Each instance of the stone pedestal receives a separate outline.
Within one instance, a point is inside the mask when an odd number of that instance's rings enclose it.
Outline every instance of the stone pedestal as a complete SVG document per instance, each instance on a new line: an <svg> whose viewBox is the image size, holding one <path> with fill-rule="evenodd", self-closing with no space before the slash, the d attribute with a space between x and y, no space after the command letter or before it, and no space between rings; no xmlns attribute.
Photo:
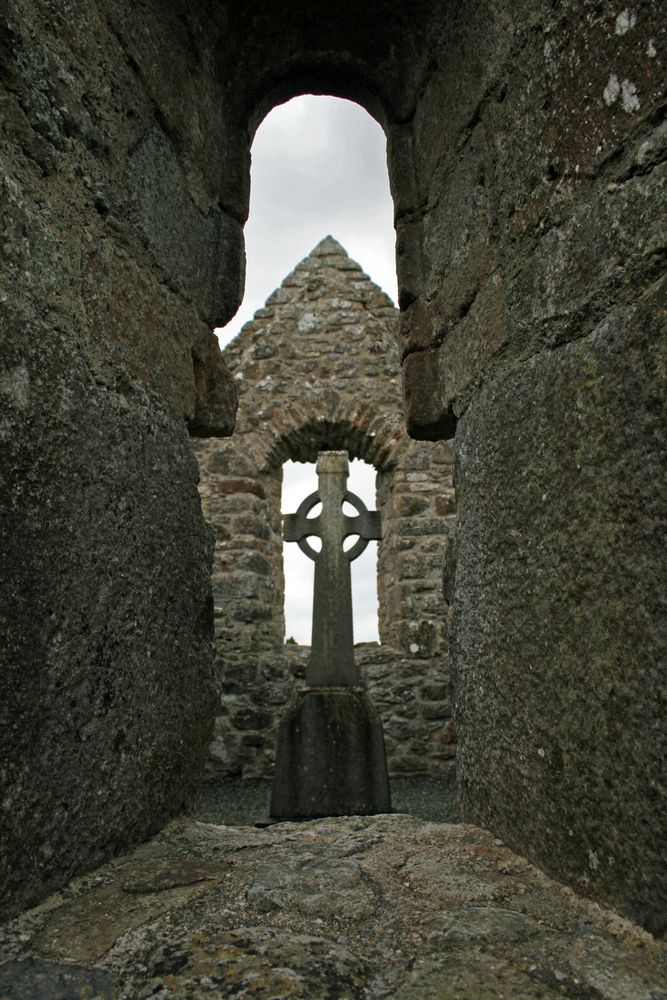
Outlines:
<svg viewBox="0 0 667 1000"><path fill-rule="evenodd" d="M335 815L372 814L391 811L382 728L379 717L362 687L320 687L302 690L280 725L277 743L275 776L273 785L270 811L273 818L310 818Z"/></svg>

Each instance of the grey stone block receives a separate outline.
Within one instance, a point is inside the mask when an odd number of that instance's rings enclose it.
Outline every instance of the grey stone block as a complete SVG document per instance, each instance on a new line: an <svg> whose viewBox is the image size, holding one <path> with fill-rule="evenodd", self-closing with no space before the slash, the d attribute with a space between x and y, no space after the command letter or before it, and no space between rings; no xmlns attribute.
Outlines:
<svg viewBox="0 0 667 1000"><path fill-rule="evenodd" d="M319 688L302 691L280 726L276 755L276 770L271 801L271 815L276 818L314 817L331 815L370 814L390 811L390 797L387 776L382 728L379 717L363 691L349 688Z"/></svg>

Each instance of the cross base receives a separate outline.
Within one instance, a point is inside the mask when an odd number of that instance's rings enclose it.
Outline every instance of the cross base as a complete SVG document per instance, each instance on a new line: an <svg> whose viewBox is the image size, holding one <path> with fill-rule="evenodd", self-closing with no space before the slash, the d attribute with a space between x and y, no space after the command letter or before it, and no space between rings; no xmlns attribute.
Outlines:
<svg viewBox="0 0 667 1000"><path fill-rule="evenodd" d="M282 819L311 818L340 815L364 815L390 812L391 808L381 721L363 689L350 687L321 687L301 690L281 723L277 741L275 774L272 791L270 815Z"/></svg>

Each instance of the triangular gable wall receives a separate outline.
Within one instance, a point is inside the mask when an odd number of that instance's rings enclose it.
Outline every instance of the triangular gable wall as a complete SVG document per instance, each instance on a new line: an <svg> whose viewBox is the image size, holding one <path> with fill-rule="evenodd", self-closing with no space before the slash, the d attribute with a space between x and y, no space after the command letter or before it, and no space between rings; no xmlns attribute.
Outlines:
<svg viewBox="0 0 667 1000"><path fill-rule="evenodd" d="M326 237L287 277L223 353L238 389L239 405L236 429L231 439L197 441L196 449L201 471L200 489L205 516L216 532L214 583L216 635L222 699L209 766L210 777L267 777L271 774L276 725L303 674L308 649L284 645L282 540L280 506L282 465L285 460L314 461L319 450L341 449L372 464L377 470L377 505L383 520L383 539L377 552L380 644L361 644L355 653L383 721L390 774L449 772L453 761L453 734L447 698L447 660L441 612L441 555L455 517L449 446L409 440L404 429L397 338L397 309L332 237Z"/></svg>

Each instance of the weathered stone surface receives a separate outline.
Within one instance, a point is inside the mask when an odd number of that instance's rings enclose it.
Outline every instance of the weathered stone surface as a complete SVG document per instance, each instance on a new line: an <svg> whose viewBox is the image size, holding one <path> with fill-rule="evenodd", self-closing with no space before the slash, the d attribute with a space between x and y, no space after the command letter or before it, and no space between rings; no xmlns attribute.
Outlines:
<svg viewBox="0 0 667 1000"><path fill-rule="evenodd" d="M406 379L407 419L416 434L434 438L433 428L465 410L480 382L557 342L574 339L591 330L611 303L628 297L660 271L665 226L651 207L665 202L663 180L651 174L664 158L663 130L658 110L664 97L664 50L654 42L663 29L659 13L651 4L620 12L611 4L558 7L518 3L510 5L464 3L451 13L413 122L389 131L394 189L411 192L397 219L403 350L408 356Z"/></svg>
<svg viewBox="0 0 667 1000"><path fill-rule="evenodd" d="M90 997L96 1000L112 1000L117 994L116 981L103 972L82 968L70 963L55 963L33 958L8 962L0 966L0 995L16 1000L32 1000L36 997L48 997L52 1000L70 1000L74 997Z"/></svg>
<svg viewBox="0 0 667 1000"><path fill-rule="evenodd" d="M199 364L211 369L208 385L229 381L207 322L214 315L220 322L234 313L242 294L243 260L240 214L223 208L202 179L203 162L196 166L182 151L185 146L194 152L193 119L167 123L167 108L175 98L165 78L161 92L146 93L144 76L187 61L197 33L188 34L175 16L166 17L169 27L157 48L152 31L164 18L153 19L157 11L129 5L124 30L133 29L136 55L125 56L115 24L119 5L70 3L65 11L52 3L39 10L21 0L8 0L0 27L6 42L2 104L4 191L12 202L9 213L3 212L3 264L10 288L49 315L63 314L75 344L96 371L119 367L191 419L195 405L192 351ZM215 433L229 433L233 425L234 395L230 385L223 394L215 387L210 399L198 398L200 411L206 403ZM194 88L212 87L211 68L202 68ZM172 79L182 103L185 80ZM220 130L199 129L222 140ZM161 150L149 163L146 150ZM161 128L154 122L165 107ZM127 329L117 320L123 310ZM200 378L199 393L208 384ZM200 103L198 120L206 113Z"/></svg>
<svg viewBox="0 0 667 1000"><path fill-rule="evenodd" d="M26 541L9 597L19 605L14 625L40 650L50 631L46 593L62 594L67 619L75 620L81 592L86 608L119 593L111 666L123 673L127 644L154 627L161 659L174 664L170 616L181 622L199 582L156 616L147 605L155 561L130 543L116 512L128 509L138 480L148 518L165 516L167 566L205 549L200 526L192 530L188 462L180 443L184 415L198 432L229 430L233 396L201 318L232 314L243 268L239 228L247 212L249 140L266 110L297 92L327 92L358 99L385 125L396 214L400 305L405 317L407 419L414 434L451 434L456 416L463 420L458 462L466 467L466 527L446 571L455 628L480 648L479 690L473 691L474 667L462 687L461 721L470 734L466 800L584 891L598 892L648 922L661 919L649 888L660 880L652 848L663 808L649 759L644 773L634 772L630 747L647 763L656 691L644 681L664 659L662 581L647 593L644 612L626 594L627 581L654 577L661 476L655 423L664 397L664 373L640 386L634 372L645 369L663 329L657 297L639 328L630 314L664 271L664 40L662 7L655 2L619 7L608 2L378 0L345 8L253 0L246 3L6 0L0 11L2 219L0 297L14 331L19 323L26 350L9 356L3 382L19 411L27 395L23 356L34 353L36 333L59 378L45 377L39 434L2 413L18 463L5 500L13 545ZM552 781L536 814L528 788L541 786L546 728L562 737L567 725L545 722L544 707L554 691L569 704L592 697L601 736L573 743L568 787L586 818L599 809L602 843L623 835L623 861L591 880L586 861L599 836L551 810ZM280 444L266 462L340 445L340 425L299 422L330 370L317 349L303 360L315 374L295 408L282 415L270 402L275 382L265 381L256 424L276 420ZM66 669L56 696L34 660L9 695L30 705L29 732L44 724L44 743L55 746L71 700ZM82 262L91 246L112 248L110 272L138 290L117 288L136 336L123 334L113 310L108 328L82 285ZM56 851L43 873L38 862L22 888L36 898L57 876L60 848L92 836L86 795L72 784L72 804L63 842L34 830L36 855ZM402 428L375 427L362 403L352 415L334 410L362 453L386 472ZM543 476L540 453L525 442L533 419L553 493L560 492L553 523L564 533L564 510L582 512L581 549L554 535L538 494L529 505L529 479ZM435 612L435 596L404 591L404 582L387 597L382 620L446 628ZM239 607L258 626L258 671L270 675L271 603L279 588ZM97 620L91 609L69 647L76 665L111 642L105 631L85 632ZM581 391L587 439L579 438L577 402L563 386L566 372L577 386L595 341L592 401ZM52 434L72 398L66 372L87 371L75 433ZM53 782L51 765L35 758L20 780L31 801ZM91 524L68 475L72 471L107 499ZM146 156L130 214L125 179L151 145L168 150L164 176L155 157ZM604 324L625 313L630 325L627 365L614 352L622 334L602 335ZM622 506L621 529L609 528L612 495L624 496L636 477L643 490ZM68 545L86 567L84 590L64 580ZM486 780L487 719L498 739L493 797ZM119 846L102 831L96 845L76 856L80 868ZM500 481L516 498L527 524L517 527L506 514L507 491L486 493ZM168 219L155 210L158 191L182 225L183 258ZM602 492L573 466L564 442L582 450ZM155 821L165 800L146 785L135 797ZM598 706L588 684L588 659L610 693ZM82 712L95 719L95 699L75 667ZM541 683L514 684L516 666L533 664ZM118 489L106 452L127 453ZM605 419L638 432L620 448ZM248 548L259 552L263 539L256 519L248 521ZM416 538L397 536L389 555L415 551ZM616 600L631 626L622 633L606 602ZM183 642L202 648L204 629L193 622ZM158 495L177 493L175 528ZM134 830L119 784L113 802L127 817L123 837ZM150 302L177 321L150 325ZM128 693L142 694L139 668L126 676ZM503 739L505 717L510 731L522 720L519 744ZM533 830L532 817L548 813L549 834ZM117 718L106 728L110 745L121 733ZM563 627L558 602L562 586L569 625ZM363 371L382 370L382 354L374 355ZM499 570L500 541L508 546L507 568ZM561 396L552 399L543 380L547 374ZM629 720L625 735L617 717L621 704ZM15 862L33 865L25 844ZM121 742L108 759L123 766ZM601 516L594 533L588 500ZM256 365L273 361L258 345ZM507 542L507 527L521 531L519 541ZM545 568L543 538L555 557ZM340 328L355 329L351 308ZM613 386L613 400L595 394ZM232 627L220 614L221 636ZM585 586L575 595L582 564ZM586 567L600 571L591 585Z"/></svg>
<svg viewBox="0 0 667 1000"><path fill-rule="evenodd" d="M355 653L372 701L379 709L387 735L389 773L442 773L453 769L454 746L443 749L437 728L446 729L450 716L425 718L420 694L423 684L447 677L445 640L441 622L440 573L441 551L456 514L448 445L411 442L402 427L396 309L335 240L327 237L300 263L223 353L239 392L237 432L227 441L198 441L195 446L201 472L200 489L205 516L215 529L214 583L217 640L222 699L207 771L212 779L242 775L249 779L272 776L278 722L301 685L308 651L284 647L282 533L280 513L281 464L287 459L315 461L320 449L345 449L353 457L362 457L377 468L377 506L382 518L383 537L378 546L379 647L357 647ZM267 716L272 724L256 731L254 742L243 738L248 732L233 720ZM409 545L409 562L402 552Z"/></svg>
<svg viewBox="0 0 667 1000"><path fill-rule="evenodd" d="M214 700L209 579L212 540L201 518L196 486L197 470L184 426L128 378L104 385L72 357L61 333L30 320L31 340L25 344L26 317L14 318L0 305L0 325L6 367L1 376L0 488L9 501L0 519L3 566L0 607L3 692L0 701L0 865L1 909L11 912L34 901L65 878L154 830L192 802L210 733Z"/></svg>
<svg viewBox="0 0 667 1000"><path fill-rule="evenodd" d="M240 996L311 998L485 998L635 1000L664 997L667 980L667 950L642 930L612 912L578 898L483 831L474 827L427 823L400 815L280 824L266 830L174 823L154 840L92 874L0 930L0 983L15 982L21 972L68 976L70 983L95 985L102 995L144 997Z"/></svg>
<svg viewBox="0 0 667 1000"><path fill-rule="evenodd" d="M462 519L458 547L450 545L444 584L454 630L455 692L465 815L494 828L578 889L611 901L653 928L664 928L665 857L659 846L667 821L659 769L665 723L657 667L666 657L664 601L664 400L667 388L659 346L665 342L664 295L654 287L665 273L667 194L665 186L664 17L655 5L462 3L447 9L447 31L439 35L413 120L388 128L390 173L397 206L397 242L407 422L412 434L429 439L451 432L460 419L455 448Z"/></svg>
<svg viewBox="0 0 667 1000"><path fill-rule="evenodd" d="M189 194L183 168L175 149L161 130L153 129L133 151L128 159L124 182L127 190L128 213L145 239L152 257L168 285L196 303L210 325L223 325L233 314L242 298L245 262L241 222L216 206L203 213Z"/></svg>
<svg viewBox="0 0 667 1000"><path fill-rule="evenodd" d="M529 362L484 391L461 422L457 486L460 509L458 553L453 600L457 726L461 743L460 772L464 816L495 829L510 843L520 844L545 866L583 890L602 898L615 894L618 906L660 931L665 926L667 873L664 843L667 807L659 789L666 756L661 669L656 653L666 639L662 582L665 578L664 479L661 470L667 431L663 406L667 340L661 312L666 303L664 283L653 288L634 306L617 310L589 336ZM511 420L513 427L511 461L493 428ZM551 436L554 420L561 429L557 439Z"/></svg>
<svg viewBox="0 0 667 1000"><path fill-rule="evenodd" d="M126 215L126 175L129 151L160 130L160 94L149 98L142 82L144 59L129 63L107 18L114 4L7 1L0 8L0 446L2 574L0 584L0 913L16 912L69 878L155 831L193 801L211 728L214 692L209 569L213 542L202 518L186 421L202 432L230 433L236 398L210 327L202 320L222 287L228 313L239 300L231 279L220 282L213 273L224 255L197 256L197 277L171 287L144 245L146 234ZM218 212L217 198L194 192L193 177L172 133L170 138L184 181L169 205L192 228L194 219ZM183 38L165 35L158 48L157 71L175 59ZM132 5L136 35L151 36L155 11ZM242 269L237 222L224 232L234 244L235 274ZM198 233L181 234L192 247Z"/></svg>
<svg viewBox="0 0 667 1000"><path fill-rule="evenodd" d="M216 338L190 307L156 280L151 272L138 266L130 256L108 239L99 239L90 234L83 242L81 248L81 292L86 321L96 333L89 352L97 371L111 376L119 364L132 371L132 377L141 380L185 417L193 432L227 434L233 430L236 398L233 384L224 366ZM160 351L156 353L155 344L161 341Z"/></svg>

